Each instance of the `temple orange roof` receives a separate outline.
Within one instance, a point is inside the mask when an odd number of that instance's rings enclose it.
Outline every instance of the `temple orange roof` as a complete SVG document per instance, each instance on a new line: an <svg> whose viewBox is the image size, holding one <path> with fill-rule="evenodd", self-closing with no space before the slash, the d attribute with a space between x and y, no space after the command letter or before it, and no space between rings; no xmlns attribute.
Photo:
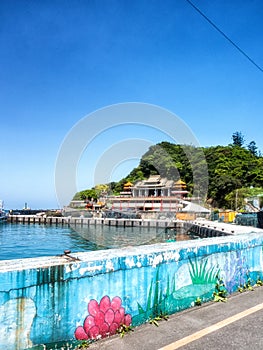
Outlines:
<svg viewBox="0 0 263 350"><path fill-rule="evenodd" d="M186 183L180 179L174 183L177 185L186 185Z"/></svg>
<svg viewBox="0 0 263 350"><path fill-rule="evenodd" d="M174 183L174 187L176 188L180 188L185 189L186 187L186 183L180 179Z"/></svg>

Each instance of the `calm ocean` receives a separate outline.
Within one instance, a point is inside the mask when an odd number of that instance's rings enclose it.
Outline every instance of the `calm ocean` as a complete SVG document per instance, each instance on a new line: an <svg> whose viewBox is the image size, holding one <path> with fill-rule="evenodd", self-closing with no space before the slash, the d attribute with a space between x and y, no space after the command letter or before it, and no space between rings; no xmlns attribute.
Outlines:
<svg viewBox="0 0 263 350"><path fill-rule="evenodd" d="M1 223L0 226L0 260L4 260L58 255L63 254L64 250L68 249L72 252L89 251L102 249L117 248L127 246L131 246L163 242L167 239L167 235L163 229L132 227L125 228L99 225L95 226L78 227L74 230L70 227L52 225L22 224Z"/></svg>

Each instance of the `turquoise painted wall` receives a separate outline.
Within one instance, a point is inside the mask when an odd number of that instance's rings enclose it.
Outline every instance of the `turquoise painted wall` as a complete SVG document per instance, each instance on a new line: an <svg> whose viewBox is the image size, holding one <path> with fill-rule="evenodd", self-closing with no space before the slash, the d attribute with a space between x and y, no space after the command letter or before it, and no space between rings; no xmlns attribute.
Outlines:
<svg viewBox="0 0 263 350"><path fill-rule="evenodd" d="M128 248L124 249L72 254L78 261L59 257L5 261L0 262L0 349L10 350L31 348L39 344L55 343L66 340L100 338L115 333L120 324L138 325L161 313L168 314L193 306L197 296L204 301L211 300L218 278L222 278L229 293L236 291L238 287L251 279L252 283L262 277L263 265L262 249L263 243L263 234L250 233L245 235L223 237Z"/></svg>

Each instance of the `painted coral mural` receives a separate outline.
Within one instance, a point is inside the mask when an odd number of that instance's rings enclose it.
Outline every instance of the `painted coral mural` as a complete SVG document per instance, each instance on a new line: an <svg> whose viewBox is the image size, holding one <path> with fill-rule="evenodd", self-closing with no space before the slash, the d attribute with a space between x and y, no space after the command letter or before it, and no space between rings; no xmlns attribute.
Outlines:
<svg viewBox="0 0 263 350"><path fill-rule="evenodd" d="M83 325L76 328L75 333L75 338L78 340L83 340L103 338L107 336L115 334L119 328L123 325L130 326L132 319L130 314L126 314L125 310L122 306L122 302L121 298L117 296L110 300L109 296L106 295L101 299L99 303L93 299L89 301L88 306L88 310L89 314L85 319Z"/></svg>

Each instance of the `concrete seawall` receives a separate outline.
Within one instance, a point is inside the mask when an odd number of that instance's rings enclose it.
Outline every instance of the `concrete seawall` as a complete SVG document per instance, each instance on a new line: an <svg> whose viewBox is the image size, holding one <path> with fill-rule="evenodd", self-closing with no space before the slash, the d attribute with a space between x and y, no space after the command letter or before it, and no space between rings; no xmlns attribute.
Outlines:
<svg viewBox="0 0 263 350"><path fill-rule="evenodd" d="M239 286L263 277L263 231L253 232L246 228L247 232L235 235L180 242L159 244L91 252L69 254L59 257L42 258L0 261L0 348L5 350L36 349L44 349L44 344L69 344L81 339L99 338L113 334L121 323L139 325L160 314L169 314L193 306L197 298L207 301L212 299L218 279L222 278L229 294L236 291Z"/></svg>

